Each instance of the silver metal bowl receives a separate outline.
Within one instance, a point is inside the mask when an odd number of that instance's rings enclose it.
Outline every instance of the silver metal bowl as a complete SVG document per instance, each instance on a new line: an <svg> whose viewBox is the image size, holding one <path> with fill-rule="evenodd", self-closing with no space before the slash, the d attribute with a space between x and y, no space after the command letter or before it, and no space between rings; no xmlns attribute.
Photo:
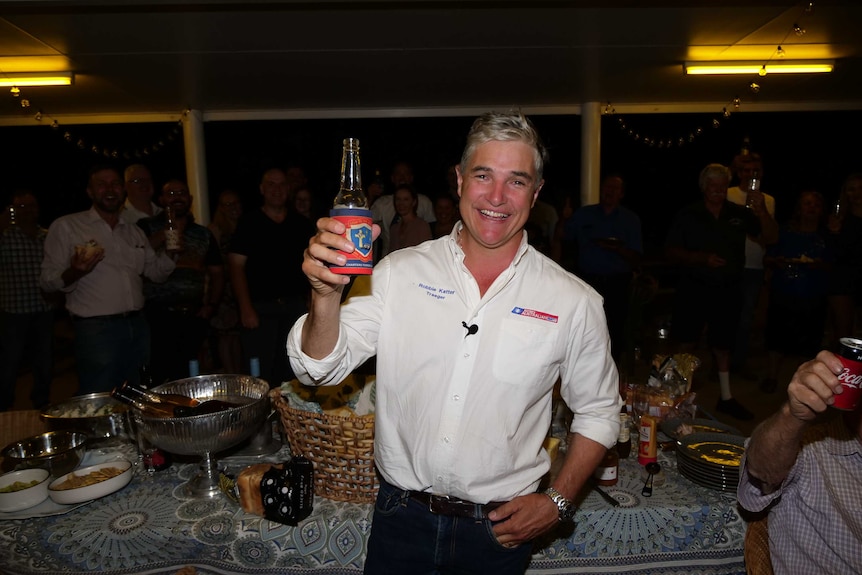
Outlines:
<svg viewBox="0 0 862 575"><path fill-rule="evenodd" d="M163 418L142 416L135 410L135 419L140 425L144 436L154 445L171 453L187 455L200 455L206 452L216 453L237 445L257 431L270 412L269 385L265 380L245 375L227 375L213 374L177 380L155 387L152 391L166 393L175 393L203 400L216 398L228 401L232 398L249 401L244 405L211 414L174 418Z"/></svg>
<svg viewBox="0 0 862 575"><path fill-rule="evenodd" d="M40 468L48 470L52 477L59 477L75 469L83 458L87 443L87 436L82 432L61 430L48 432L11 443L2 450L4 466L8 465L17 470L33 468Z"/></svg>
<svg viewBox="0 0 862 575"><path fill-rule="evenodd" d="M180 394L202 400L217 399L245 404L218 412L187 417L162 418L145 416L137 409L132 410L135 426L151 444L168 452L181 455L197 455L203 458L199 474L188 483L187 490L191 496L212 497L219 492L217 467L213 455L237 445L258 431L271 412L268 381L245 375L214 374L194 377L169 382L151 389L156 392Z"/></svg>
<svg viewBox="0 0 862 575"><path fill-rule="evenodd" d="M111 393L94 393L86 395L72 397L66 401L52 405L44 409L39 417L48 424L50 430L76 430L86 433L89 440L96 441L111 438L128 438L129 434L128 419L128 406L111 397Z"/></svg>

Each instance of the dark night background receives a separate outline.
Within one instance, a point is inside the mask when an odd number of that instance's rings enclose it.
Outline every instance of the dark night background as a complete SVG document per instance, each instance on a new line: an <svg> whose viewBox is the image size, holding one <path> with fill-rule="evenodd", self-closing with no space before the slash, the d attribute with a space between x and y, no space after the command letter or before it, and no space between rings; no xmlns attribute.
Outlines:
<svg viewBox="0 0 862 575"><path fill-rule="evenodd" d="M746 135L764 158L763 190L775 196L779 222L790 216L796 195L805 188L815 188L829 198L836 196L845 175L862 169L862 112L820 112L705 114L605 115L602 120L602 171L621 172L629 185L624 203L641 215L648 253L658 253L672 214L683 204L698 199L697 174L708 162L730 163ZM258 204L257 184L262 170L272 165L300 164L306 169L313 192L325 203L335 194L338 182L342 139L348 136L360 138L363 172L366 179L378 168L387 178L390 167L401 158L413 164L419 190L430 196L445 189L446 166L458 161L472 117L408 118L215 122L204 124L211 210L219 190L230 187L240 192L248 209ZM181 127L173 123L147 124L0 127L0 153L3 169L0 185L4 206L12 189L27 188L35 191L41 203L43 226L61 215L89 207L85 191L86 171L94 164L110 160L114 151L120 169L136 160L149 165L158 188L167 177L186 177ZM578 202L580 179L580 116L531 116L551 153L543 198L559 206L568 194ZM645 145L643 137L670 143ZM637 141L629 131L642 136Z"/></svg>

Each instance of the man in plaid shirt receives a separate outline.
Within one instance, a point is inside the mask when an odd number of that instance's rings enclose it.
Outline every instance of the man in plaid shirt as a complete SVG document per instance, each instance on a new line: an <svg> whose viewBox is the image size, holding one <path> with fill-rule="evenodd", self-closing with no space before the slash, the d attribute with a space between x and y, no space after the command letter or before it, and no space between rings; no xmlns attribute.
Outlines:
<svg viewBox="0 0 862 575"><path fill-rule="evenodd" d="M19 364L28 351L33 377L30 399L36 409L48 405L53 365L52 357L54 306L44 295L39 286L40 268L43 257L44 242L47 231L38 225L39 209L37 200L31 191L22 190L13 193L10 205L6 208L0 221L0 412L13 408Z"/></svg>

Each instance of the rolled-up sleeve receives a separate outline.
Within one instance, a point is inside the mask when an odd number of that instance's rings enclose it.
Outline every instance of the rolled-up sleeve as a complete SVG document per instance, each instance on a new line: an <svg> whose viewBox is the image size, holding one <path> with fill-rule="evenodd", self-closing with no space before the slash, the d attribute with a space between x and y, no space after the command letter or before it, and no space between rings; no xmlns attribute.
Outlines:
<svg viewBox="0 0 862 575"><path fill-rule="evenodd" d="M41 265L40 280L40 288L46 292L70 291L74 288L74 284L64 288L64 282L62 278L63 272L70 266L72 249L69 243L70 233L62 220L56 220L49 228L44 245L44 257Z"/></svg>
<svg viewBox="0 0 862 575"><path fill-rule="evenodd" d="M622 401L619 391L619 375L611 355L608 335L601 297L595 296L584 299L583 320L575 331L569 344L566 363L561 372L561 396L573 413L570 430L609 448L618 439Z"/></svg>

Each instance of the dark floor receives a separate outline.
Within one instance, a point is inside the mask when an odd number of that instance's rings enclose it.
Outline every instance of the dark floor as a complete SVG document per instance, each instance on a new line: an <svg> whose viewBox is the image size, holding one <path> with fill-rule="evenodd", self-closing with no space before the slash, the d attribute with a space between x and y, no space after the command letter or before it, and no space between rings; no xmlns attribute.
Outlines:
<svg viewBox="0 0 862 575"><path fill-rule="evenodd" d="M800 360L786 360L781 371L779 390L772 394L764 394L758 389L759 381L746 381L731 373L731 387L735 397L755 415L754 420L746 422L737 420L715 411L719 388L709 353L704 347L695 353L702 359L702 365L693 378L693 387L697 394L696 403L699 408L721 421L733 425L748 435L757 423L763 420L775 411L787 397L784 390ZM56 322L54 379L51 395L51 403L60 402L76 393L77 379L73 354L73 338L72 327L67 317L61 315ZM628 377L636 382L645 382L649 372L648 360L657 352L671 351L666 341L658 339L655 317L643 323L641 360L627 367ZM757 321L752 337L752 351L748 368L762 378L767 369L767 358L760 336L762 332L762 321ZM29 400L29 391L32 381L29 369L24 368L19 376L16 394L15 409L32 409Z"/></svg>

